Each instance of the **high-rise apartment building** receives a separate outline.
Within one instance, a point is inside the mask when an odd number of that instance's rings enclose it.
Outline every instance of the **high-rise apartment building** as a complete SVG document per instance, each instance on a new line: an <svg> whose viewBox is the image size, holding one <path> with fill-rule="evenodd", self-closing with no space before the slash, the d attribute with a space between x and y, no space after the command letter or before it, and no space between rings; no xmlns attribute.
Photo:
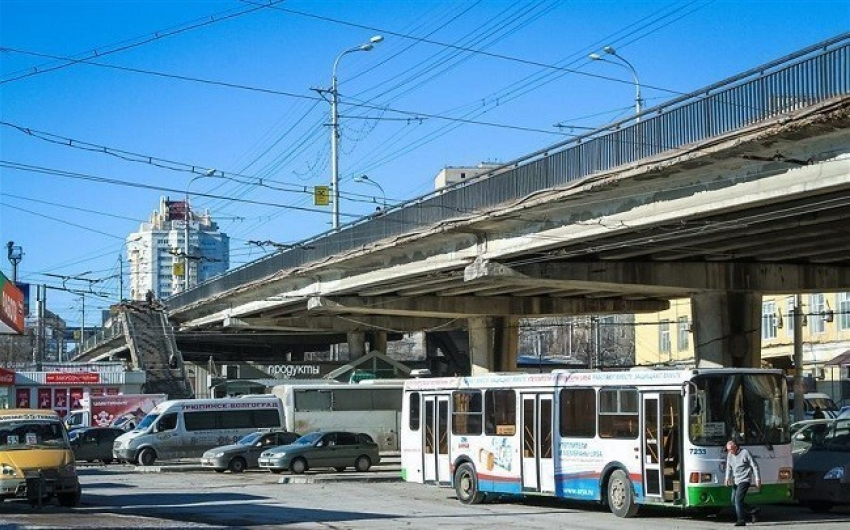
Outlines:
<svg viewBox="0 0 850 530"><path fill-rule="evenodd" d="M229 267L229 237L218 230L218 225L212 220L208 211L201 215L193 211L187 201L170 201L162 196L158 211L153 212L149 222L142 223L138 232L130 234L126 240L130 273L130 297L134 300L144 300L149 290L157 299L166 298L226 271Z"/></svg>

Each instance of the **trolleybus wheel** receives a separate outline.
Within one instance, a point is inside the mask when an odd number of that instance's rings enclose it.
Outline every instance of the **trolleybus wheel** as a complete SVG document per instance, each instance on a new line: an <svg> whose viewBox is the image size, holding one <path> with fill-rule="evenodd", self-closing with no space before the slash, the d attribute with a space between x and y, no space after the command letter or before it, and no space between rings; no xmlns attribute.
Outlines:
<svg viewBox="0 0 850 530"><path fill-rule="evenodd" d="M610 511L617 516L626 518L635 516L638 510L638 506L635 501L632 489L632 485L627 474L622 470L618 469L612 473L608 483L608 503Z"/></svg>
<svg viewBox="0 0 850 530"><path fill-rule="evenodd" d="M454 480L455 489L458 500L464 504L478 504L484 501L485 495L479 491L477 477L474 466L469 463L464 463L460 465L455 473Z"/></svg>

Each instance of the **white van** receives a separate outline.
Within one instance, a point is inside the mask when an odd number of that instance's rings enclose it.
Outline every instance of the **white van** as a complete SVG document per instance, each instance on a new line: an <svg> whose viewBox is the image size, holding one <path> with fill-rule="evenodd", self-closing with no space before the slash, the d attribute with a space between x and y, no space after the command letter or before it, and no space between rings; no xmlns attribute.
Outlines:
<svg viewBox="0 0 850 530"><path fill-rule="evenodd" d="M159 458L200 458L205 451L211 448L234 443L244 436L260 429L275 428L280 429L285 427L284 409L279 398L268 397L260 399L227 398L223 399L201 399L166 401L155 407L140 423L136 429L118 437L113 445L113 458L147 466L151 465Z"/></svg>
<svg viewBox="0 0 850 530"><path fill-rule="evenodd" d="M830 396L824 393L814 392L805 392L803 401L804 407L804 419L809 420L813 418L816 407L822 411L825 419L833 419L837 417L839 409ZM789 414L794 418L794 393L790 391L788 395L789 401Z"/></svg>

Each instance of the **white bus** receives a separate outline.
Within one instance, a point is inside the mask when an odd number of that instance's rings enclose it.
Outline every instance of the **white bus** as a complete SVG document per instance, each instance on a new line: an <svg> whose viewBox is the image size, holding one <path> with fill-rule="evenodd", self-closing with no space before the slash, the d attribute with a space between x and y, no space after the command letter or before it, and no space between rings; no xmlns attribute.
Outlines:
<svg viewBox="0 0 850 530"><path fill-rule="evenodd" d="M724 486L725 443L733 437L756 457L761 472L762 488L749 490L748 501L754 504L786 502L792 498L793 486L786 381L779 370L737 369L641 370L615 372L561 371L548 374L494 374L473 377L408 380L404 390L401 449L402 476L406 481L453 486L461 503L477 504L489 496L540 495L605 503L617 517L635 516L639 505L659 505L710 513L730 504L731 488Z"/></svg>
<svg viewBox="0 0 850 530"><path fill-rule="evenodd" d="M206 449L235 443L244 436L261 429L282 429L285 425L282 405L280 399L270 396L260 399L225 398L221 399L198 399L166 401L156 406L140 423L137 428L118 437L114 442L113 451L114 458L147 466L152 465L157 458L175 458L200 457Z"/></svg>
<svg viewBox="0 0 850 530"><path fill-rule="evenodd" d="M353 384L333 383L276 385L271 391L283 401L287 430L304 434L314 431L348 431L368 434L374 439L382 452L398 452L403 385L403 380L368 380Z"/></svg>

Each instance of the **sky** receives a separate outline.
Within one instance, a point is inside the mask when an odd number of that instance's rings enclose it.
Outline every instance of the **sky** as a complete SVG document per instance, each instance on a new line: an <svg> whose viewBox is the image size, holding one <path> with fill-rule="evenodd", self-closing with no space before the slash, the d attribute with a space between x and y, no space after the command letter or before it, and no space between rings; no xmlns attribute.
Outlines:
<svg viewBox="0 0 850 530"><path fill-rule="evenodd" d="M330 184L330 106L327 93L337 58L340 128L340 223L345 224L374 211L380 204L404 202L432 191L436 174L445 167L507 162L634 113L635 79L622 63L593 61L587 56L609 45L633 66L647 109L845 32L850 28L850 4L845 1L610 1L504 0L456 1L200 0L88 1L0 0L0 244L12 241L24 249L17 280L48 286L48 308L76 327L82 322L84 299L87 325L99 319L98 312L128 296L125 239L151 217L162 196L181 201L188 193L193 210L208 212L231 239L231 267L242 265L276 250L264 242L293 243L331 230L331 207L313 205L312 187ZM371 50L346 53L377 35L385 38ZM2 250L0 268L11 279L12 267Z"/></svg>

